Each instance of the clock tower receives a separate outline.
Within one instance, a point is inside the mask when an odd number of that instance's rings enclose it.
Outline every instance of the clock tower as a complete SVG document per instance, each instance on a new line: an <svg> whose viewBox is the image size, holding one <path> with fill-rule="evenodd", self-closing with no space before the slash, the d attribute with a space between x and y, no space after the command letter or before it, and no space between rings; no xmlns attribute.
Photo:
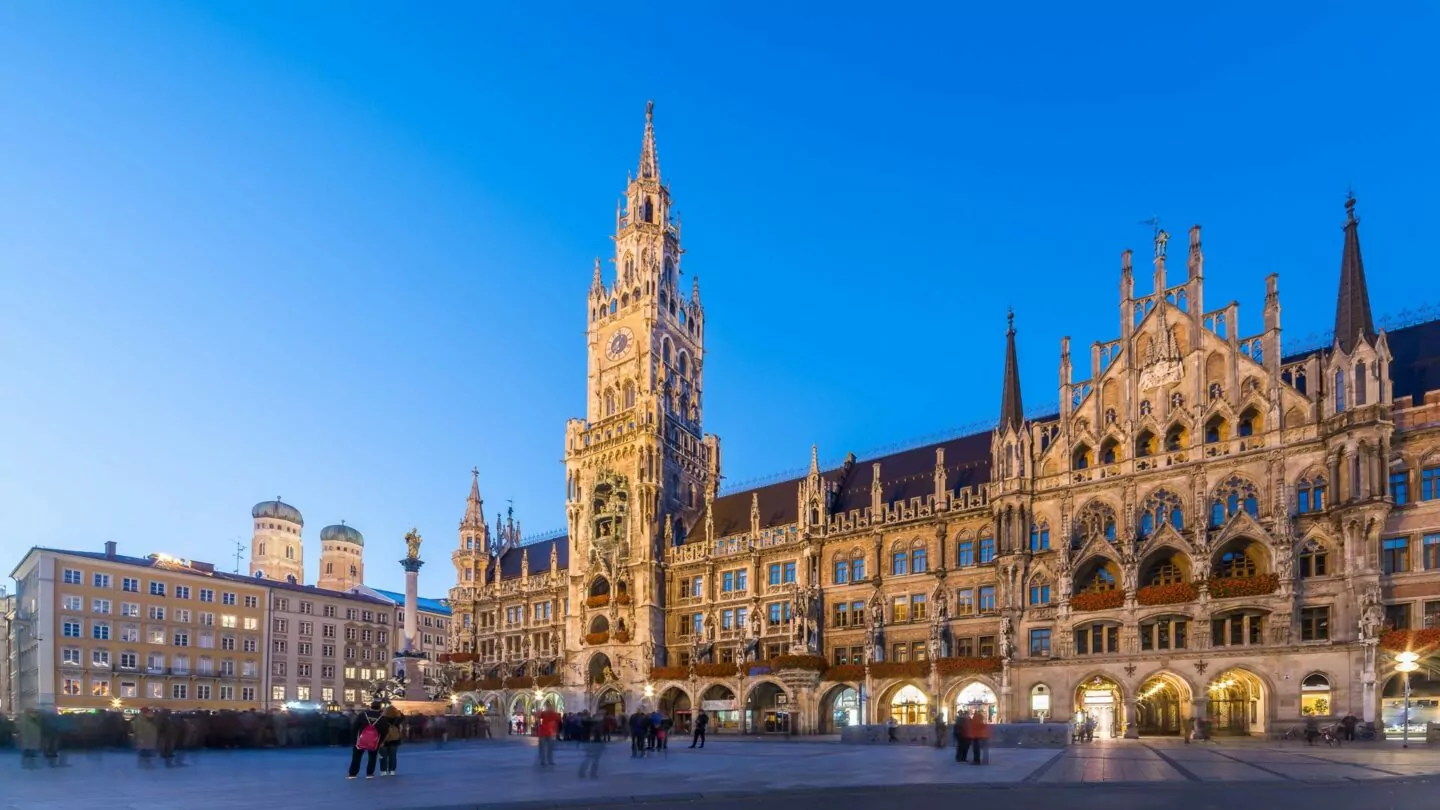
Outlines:
<svg viewBox="0 0 1440 810"><path fill-rule="evenodd" d="M697 278L692 276L688 296L681 288L681 228L674 218L669 188L662 183L655 141L652 103L647 106L640 160L617 210L612 277L608 281L597 258L587 301L588 344L586 418L569 420L566 438L567 514L571 553L570 607L566 635L582 642L566 674L572 685L587 690L597 711L622 700L627 711L639 705L639 692L651 664L665 663L663 549L699 529L719 478L719 439L702 433L704 317Z"/></svg>

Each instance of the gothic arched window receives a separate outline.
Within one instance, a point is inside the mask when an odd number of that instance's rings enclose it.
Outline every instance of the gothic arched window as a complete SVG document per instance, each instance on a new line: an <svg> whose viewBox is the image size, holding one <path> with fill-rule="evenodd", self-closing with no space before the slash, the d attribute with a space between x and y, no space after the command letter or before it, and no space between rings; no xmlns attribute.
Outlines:
<svg viewBox="0 0 1440 810"><path fill-rule="evenodd" d="M1030 551L1035 552L1046 551L1050 549L1050 530L1047 521L1043 520L1032 523L1031 527L1030 544Z"/></svg>
<svg viewBox="0 0 1440 810"><path fill-rule="evenodd" d="M1296 483L1297 499L1297 512L1304 513L1323 511L1326 507L1326 489L1327 483L1325 475L1319 472L1315 472L1301 477Z"/></svg>
<svg viewBox="0 0 1440 810"><path fill-rule="evenodd" d="M1048 606L1051 602L1051 593L1052 589L1050 580L1043 576L1036 576L1031 581L1029 587L1029 605L1034 606Z"/></svg>
<svg viewBox="0 0 1440 810"><path fill-rule="evenodd" d="M1148 496L1142 505L1139 520L1139 533L1142 538L1151 536L1157 528L1169 523L1177 532L1184 529L1183 505L1179 496L1165 489L1160 489Z"/></svg>
<svg viewBox="0 0 1440 810"><path fill-rule="evenodd" d="M1107 504L1098 500L1091 500L1083 506L1075 518L1075 544L1079 546L1093 537L1102 536L1108 541L1113 543L1117 536L1117 525L1115 511Z"/></svg>
<svg viewBox="0 0 1440 810"><path fill-rule="evenodd" d="M1299 556L1299 576L1303 578L1320 577L1328 575L1328 553L1326 547L1314 538L1305 541L1301 548Z"/></svg>
<svg viewBox="0 0 1440 810"><path fill-rule="evenodd" d="M1337 369L1335 373L1335 409L1336 413L1340 413L1344 411L1346 407L1345 401L1344 380L1344 369Z"/></svg>
<svg viewBox="0 0 1440 810"><path fill-rule="evenodd" d="M1212 498L1211 515L1211 526L1220 526L1242 510L1254 517L1258 517L1258 490L1252 482L1238 476L1232 476L1216 487Z"/></svg>
<svg viewBox="0 0 1440 810"><path fill-rule="evenodd" d="M1354 378L1354 402L1357 407L1365 405L1367 400L1367 393L1366 364L1362 361L1356 364Z"/></svg>
<svg viewBox="0 0 1440 810"><path fill-rule="evenodd" d="M910 570L912 574L925 573L928 569L927 550L923 540L917 540L912 543L910 555Z"/></svg>

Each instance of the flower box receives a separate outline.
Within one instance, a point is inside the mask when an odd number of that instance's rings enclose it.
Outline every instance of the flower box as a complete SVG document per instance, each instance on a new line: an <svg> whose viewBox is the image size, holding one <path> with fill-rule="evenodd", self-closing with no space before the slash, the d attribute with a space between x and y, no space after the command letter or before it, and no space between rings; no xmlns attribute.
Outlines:
<svg viewBox="0 0 1440 810"><path fill-rule="evenodd" d="M924 677L928 675L929 667L928 661L910 661L908 662L874 662L870 664L870 674L877 678L904 677Z"/></svg>
<svg viewBox="0 0 1440 810"><path fill-rule="evenodd" d="M733 677L737 675L739 671L737 665L733 663L696 663L694 667L696 675L702 677Z"/></svg>
<svg viewBox="0 0 1440 810"><path fill-rule="evenodd" d="M766 662L772 671L778 671L786 669L800 669L823 672L828 668L828 662L823 657L815 655L780 655Z"/></svg>
<svg viewBox="0 0 1440 810"><path fill-rule="evenodd" d="M651 667L649 678L652 680L684 680L689 678L689 668L684 666L666 666L662 667Z"/></svg>
<svg viewBox="0 0 1440 810"><path fill-rule="evenodd" d="M613 635L614 640L618 643L628 643L631 637L629 632L626 630L617 630Z"/></svg>
<svg viewBox="0 0 1440 810"><path fill-rule="evenodd" d="M601 632L589 633L585 635L584 639L587 644L594 645L599 645L607 643L610 638L610 633L607 631Z"/></svg>
<svg viewBox="0 0 1440 810"><path fill-rule="evenodd" d="M608 593L588 597L585 601L586 608L599 608L607 606L610 602L610 597Z"/></svg>
<svg viewBox="0 0 1440 810"><path fill-rule="evenodd" d="M1139 604L1148 606L1186 603L1195 601L1198 596L1198 589L1191 583L1175 583L1141 587L1136 592L1136 600Z"/></svg>
<svg viewBox="0 0 1440 810"><path fill-rule="evenodd" d="M615 601L617 605L623 606L630 605L632 601L631 596L627 593L621 593L616 596Z"/></svg>
<svg viewBox="0 0 1440 810"><path fill-rule="evenodd" d="M938 670L942 675L959 675L992 673L1001 671L1003 664L1002 659L995 657L959 657L938 659L935 663Z"/></svg>
<svg viewBox="0 0 1440 810"><path fill-rule="evenodd" d="M1087 592L1076 594L1070 599L1070 606L1072 610L1083 612L1118 608L1124 605L1124 592L1119 590L1111 590L1109 591Z"/></svg>
<svg viewBox="0 0 1440 810"><path fill-rule="evenodd" d="M1225 578L1210 578L1207 583L1210 597L1220 599L1227 598L1268 595L1278 590L1279 580L1277 574L1263 574L1251 577Z"/></svg>
<svg viewBox="0 0 1440 810"><path fill-rule="evenodd" d="M1384 649L1390 651L1411 651L1418 652L1424 655L1440 648L1440 627L1415 630L1394 630L1383 633L1380 638L1380 646Z"/></svg>
<svg viewBox="0 0 1440 810"><path fill-rule="evenodd" d="M848 664L844 665L834 665L825 670L825 680L836 682L857 682L863 680L865 676L865 668L863 664Z"/></svg>
<svg viewBox="0 0 1440 810"><path fill-rule="evenodd" d="M497 690L501 688L501 681L497 678L488 678L475 681L475 690Z"/></svg>

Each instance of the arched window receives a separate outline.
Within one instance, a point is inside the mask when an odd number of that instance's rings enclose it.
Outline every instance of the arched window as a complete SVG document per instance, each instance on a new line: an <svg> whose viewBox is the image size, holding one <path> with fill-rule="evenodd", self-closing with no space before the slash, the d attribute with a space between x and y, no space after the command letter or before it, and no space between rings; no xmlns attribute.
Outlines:
<svg viewBox="0 0 1440 810"><path fill-rule="evenodd" d="M1317 472L1300 477L1296 484L1297 498L1297 511L1301 514L1322 511L1326 510L1326 476L1322 473Z"/></svg>
<svg viewBox="0 0 1440 810"><path fill-rule="evenodd" d="M972 567L976 564L975 557L975 542L967 536L962 536L957 546L956 563L957 567Z"/></svg>
<svg viewBox="0 0 1440 810"><path fill-rule="evenodd" d="M1158 447L1158 441L1156 435L1151 431L1146 429L1141 431L1136 440L1136 445L1135 454L1137 458L1144 458L1154 455Z"/></svg>
<svg viewBox="0 0 1440 810"><path fill-rule="evenodd" d="M1228 424L1222 415L1216 414L1206 421L1205 430L1205 442L1208 444L1221 442L1227 440L1229 436Z"/></svg>
<svg viewBox="0 0 1440 810"><path fill-rule="evenodd" d="M623 407L628 410L636 406L636 390L633 381L627 381L624 383L623 392Z"/></svg>
<svg viewBox="0 0 1440 810"><path fill-rule="evenodd" d="M996 550L995 539L987 533L981 536L979 542L979 557L978 562L982 565L993 563L995 559Z"/></svg>
<svg viewBox="0 0 1440 810"><path fill-rule="evenodd" d="M1247 578L1256 576L1258 567L1247 545L1239 545L1221 554L1214 568L1214 577L1222 579Z"/></svg>
<svg viewBox="0 0 1440 810"><path fill-rule="evenodd" d="M1243 437L1253 436L1261 431L1261 419L1259 411L1252 406L1244 410L1241 415L1238 423L1237 432L1238 436Z"/></svg>
<svg viewBox="0 0 1440 810"><path fill-rule="evenodd" d="M1081 443L1076 447L1073 459L1073 465L1074 469L1085 469L1091 466L1092 454L1088 445Z"/></svg>
<svg viewBox="0 0 1440 810"><path fill-rule="evenodd" d="M1310 538L1303 543L1299 555L1299 576L1303 578L1322 577L1328 575L1328 552L1324 545L1314 538Z"/></svg>
<svg viewBox="0 0 1440 810"><path fill-rule="evenodd" d="M847 584L850 580L850 560L837 555L834 561L834 573L833 578L834 584L840 585Z"/></svg>
<svg viewBox="0 0 1440 810"><path fill-rule="evenodd" d="M1330 682L1324 674L1315 673L1306 677L1301 684L1301 712L1304 717L1322 717L1332 715L1331 690ZM1328 639L1328 631L1324 637Z"/></svg>
<svg viewBox="0 0 1440 810"><path fill-rule="evenodd" d="M1165 441L1165 448L1166 452L1174 452L1183 449L1187 442L1188 438L1186 428L1181 424L1176 423L1167 430Z"/></svg>
<svg viewBox="0 0 1440 810"><path fill-rule="evenodd" d="M1148 496L1142 505L1139 520L1139 535L1143 538L1151 536L1158 527L1169 524L1177 531L1183 531L1184 525L1183 506L1179 496L1165 489L1160 489Z"/></svg>
<svg viewBox="0 0 1440 810"><path fill-rule="evenodd" d="M1052 717L1051 696L1049 688L1043 684L1038 684L1031 688L1030 697L1030 706L1031 714L1038 718Z"/></svg>
<svg viewBox="0 0 1440 810"><path fill-rule="evenodd" d="M1336 413L1340 413L1344 411L1346 407L1344 384L1344 373L1343 369L1337 369L1335 373L1335 389L1334 393L1335 409Z"/></svg>
<svg viewBox="0 0 1440 810"><path fill-rule="evenodd" d="M1047 521L1041 520L1031 524L1030 549L1033 552L1049 551L1050 547L1050 530Z"/></svg>
<svg viewBox="0 0 1440 810"><path fill-rule="evenodd" d="M647 195L642 206L643 220L647 223L653 223L654 219L654 207L652 198Z"/></svg>
<svg viewBox="0 0 1440 810"><path fill-rule="evenodd" d="M1036 577L1031 580L1029 591L1029 604L1032 606L1047 606L1051 604L1051 595L1052 589L1050 580L1043 577Z"/></svg>
<svg viewBox="0 0 1440 810"><path fill-rule="evenodd" d="M286 558L294 560L295 556L293 546L287 545L286 550Z"/></svg>
<svg viewBox="0 0 1440 810"><path fill-rule="evenodd" d="M1212 500L1211 515L1211 525L1217 527L1223 525L1231 518L1242 510L1254 517L1258 517L1258 492L1254 484L1247 480L1238 476L1232 476L1216 487Z"/></svg>
<svg viewBox="0 0 1440 810"><path fill-rule="evenodd" d="M860 582L866 579L865 564L865 556L863 550L857 548L852 551L851 568L850 577L852 582Z"/></svg>
<svg viewBox="0 0 1440 810"><path fill-rule="evenodd" d="M1114 591L1116 587L1116 577L1107 565L1097 568L1093 576L1087 581L1083 583L1082 592L1087 593L1094 593Z"/></svg>
<svg viewBox="0 0 1440 810"><path fill-rule="evenodd" d="M1108 542L1115 542L1117 535L1115 511L1102 501L1093 500L1086 503L1077 514L1075 521L1075 538L1077 546L1096 536L1103 536Z"/></svg>
<svg viewBox="0 0 1440 810"><path fill-rule="evenodd" d="M333 562L326 562L326 575L333 574Z"/></svg>
<svg viewBox="0 0 1440 810"><path fill-rule="evenodd" d="M1362 360L1355 365L1354 386L1354 402L1357 407L1365 405L1367 401L1367 388L1366 365Z"/></svg>
<svg viewBox="0 0 1440 810"><path fill-rule="evenodd" d="M910 567L911 573L917 574L924 573L928 570L927 551L923 541L917 540L912 545L910 556Z"/></svg>
<svg viewBox="0 0 1440 810"><path fill-rule="evenodd" d="M1152 405L1149 399L1141 401L1139 405L1139 413L1142 417L1151 415L1152 411Z"/></svg>
<svg viewBox="0 0 1440 810"><path fill-rule="evenodd" d="M671 355L672 353L671 342L668 337L662 339L662 361L668 365L671 361Z"/></svg>
<svg viewBox="0 0 1440 810"><path fill-rule="evenodd" d="M1101 443L1100 450L1100 464L1114 464L1119 460L1118 443L1114 438L1107 438Z"/></svg>
<svg viewBox="0 0 1440 810"><path fill-rule="evenodd" d="M610 314L614 315L618 310L618 299L611 298L609 309Z"/></svg>
<svg viewBox="0 0 1440 810"><path fill-rule="evenodd" d="M908 574L908 565L909 557L908 552L897 544L892 550L892 576L902 576Z"/></svg>
<svg viewBox="0 0 1440 810"><path fill-rule="evenodd" d="M689 375L689 360L688 353L681 351L678 357L677 370L681 377L688 379Z"/></svg>
<svg viewBox="0 0 1440 810"><path fill-rule="evenodd" d="M603 412L606 417L612 416L616 411L616 401L614 391L607 388L603 395Z"/></svg>

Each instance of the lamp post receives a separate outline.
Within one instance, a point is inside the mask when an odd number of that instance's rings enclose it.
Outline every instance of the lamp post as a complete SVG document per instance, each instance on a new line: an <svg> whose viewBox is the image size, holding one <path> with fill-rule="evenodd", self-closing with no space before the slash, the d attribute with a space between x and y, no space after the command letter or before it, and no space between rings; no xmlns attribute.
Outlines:
<svg viewBox="0 0 1440 810"><path fill-rule="evenodd" d="M1404 675L1404 706L1402 740L1402 748L1408 748L1409 715L1411 690L1410 685L1410 674L1418 669L1418 663L1419 655L1411 650L1396 654L1396 670Z"/></svg>

